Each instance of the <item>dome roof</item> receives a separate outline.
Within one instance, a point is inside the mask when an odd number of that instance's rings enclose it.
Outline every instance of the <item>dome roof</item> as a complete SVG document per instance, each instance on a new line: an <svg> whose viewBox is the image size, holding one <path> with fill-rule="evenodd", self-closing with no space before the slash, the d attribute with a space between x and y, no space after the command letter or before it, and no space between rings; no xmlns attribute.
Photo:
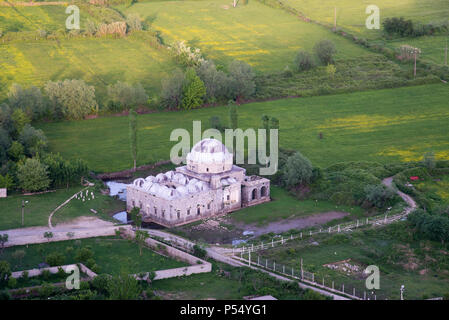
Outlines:
<svg viewBox="0 0 449 320"><path fill-rule="evenodd" d="M186 160L187 160L188 169L200 173L217 173L227 171L232 168L233 156L221 142L215 139L203 139L193 146L192 150L187 156Z"/></svg>

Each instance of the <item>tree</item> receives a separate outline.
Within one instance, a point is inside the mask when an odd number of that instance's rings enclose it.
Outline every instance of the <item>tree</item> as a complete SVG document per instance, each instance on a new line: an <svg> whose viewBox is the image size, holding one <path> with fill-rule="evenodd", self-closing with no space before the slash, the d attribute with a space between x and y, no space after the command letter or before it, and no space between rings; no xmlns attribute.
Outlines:
<svg viewBox="0 0 449 320"><path fill-rule="evenodd" d="M170 77L166 78L162 81L161 98L161 103L164 108L171 109L177 108L181 105L184 79L184 74L179 70L175 70Z"/></svg>
<svg viewBox="0 0 449 320"><path fill-rule="evenodd" d="M205 101L213 103L217 101L224 100L230 96L230 87L231 81L229 77L222 71L217 69L214 63L210 60L206 60L198 67L197 72L198 75L203 82L206 88L206 94Z"/></svg>
<svg viewBox="0 0 449 320"><path fill-rule="evenodd" d="M18 165L17 173L17 177L19 182L19 186L25 191L33 192L38 191L45 190L49 187L50 181L48 175L47 166L43 164L37 159L33 158L34 159L29 158L22 164Z"/></svg>
<svg viewBox="0 0 449 320"><path fill-rule="evenodd" d="M36 129L30 125L26 124L18 137L18 141L24 146L25 150L25 154L28 156L34 156L38 154L42 154L47 148L47 139L44 133L41 129Z"/></svg>
<svg viewBox="0 0 449 320"><path fill-rule="evenodd" d="M230 128L234 130L238 128L238 116L237 107L233 100L232 100L228 103L229 109L230 127Z"/></svg>
<svg viewBox="0 0 449 320"><path fill-rule="evenodd" d="M137 113L133 110L131 110L129 114L129 129L130 143L131 153L133 160L133 170L136 171L137 151Z"/></svg>
<svg viewBox="0 0 449 320"><path fill-rule="evenodd" d="M0 175L0 188L4 188L9 189L14 186L14 180L8 173L4 176Z"/></svg>
<svg viewBox="0 0 449 320"><path fill-rule="evenodd" d="M296 56L294 60L294 65L297 72L305 71L309 70L314 67L314 62L311 54L305 51L299 51Z"/></svg>
<svg viewBox="0 0 449 320"><path fill-rule="evenodd" d="M309 183L312 177L313 173L313 168L311 162L299 152L296 153L289 157L285 166L284 179L285 183L288 187L292 187L301 184L301 185Z"/></svg>
<svg viewBox="0 0 449 320"><path fill-rule="evenodd" d="M8 242L9 236L8 234L1 234L0 237L0 245L2 255L3 253L3 252L5 244L6 243Z"/></svg>
<svg viewBox="0 0 449 320"><path fill-rule="evenodd" d="M45 231L43 235L44 237L45 238L46 238L48 242L54 237L54 234L52 232L48 231L46 231L46 233Z"/></svg>
<svg viewBox="0 0 449 320"><path fill-rule="evenodd" d="M256 85L254 80L255 76L251 66L245 62L237 60L234 60L228 67L230 76L232 80L232 97L237 99L246 98L250 98L255 92Z"/></svg>
<svg viewBox="0 0 449 320"><path fill-rule="evenodd" d="M137 229L140 229L142 224L142 216L140 212L140 208L136 207L133 207L130 213L131 218L134 222L135 225Z"/></svg>
<svg viewBox="0 0 449 320"><path fill-rule="evenodd" d="M381 208L385 206L388 202L390 200L394 197L395 193L391 188L388 188L382 185L368 185L364 188L364 192L366 193L366 199L376 206L376 207Z"/></svg>
<svg viewBox="0 0 449 320"><path fill-rule="evenodd" d="M139 248L139 253L141 257L142 255L142 250L145 245L146 241L149 237L149 235L147 231L141 230L136 230L135 233L135 237L134 239L137 244L138 244Z"/></svg>
<svg viewBox="0 0 449 320"><path fill-rule="evenodd" d="M109 299L114 300L134 300L138 299L142 291L142 289L137 280L132 276L123 272L118 275L116 275L109 279L107 286L107 290L109 295Z"/></svg>
<svg viewBox="0 0 449 320"><path fill-rule="evenodd" d="M7 283L11 274L11 268L10 264L6 261L0 261L0 287L4 287Z"/></svg>
<svg viewBox="0 0 449 320"><path fill-rule="evenodd" d="M95 90L93 86L89 86L82 80L67 80L54 82L48 81L45 86L45 91L52 105L54 114L58 117L69 119L81 119L87 115L98 111L98 105L95 98Z"/></svg>
<svg viewBox="0 0 449 320"><path fill-rule="evenodd" d="M26 125L30 123L30 119L28 117L24 112L24 111L20 109L17 109L12 112L11 118L13 122L16 134L20 134L23 129Z"/></svg>
<svg viewBox="0 0 449 320"><path fill-rule="evenodd" d="M333 42L332 42L328 40L322 40L315 45L314 48L315 53L320 61L324 64L326 65L334 63L333 62L333 57L336 52L336 48Z"/></svg>
<svg viewBox="0 0 449 320"><path fill-rule="evenodd" d="M17 84L13 84L10 88L8 95L8 102L11 108L16 109L20 109L26 114L29 119L34 120L38 120L44 116L45 112L45 105L43 96L40 89L34 86L25 89L21 86Z"/></svg>
<svg viewBox="0 0 449 320"><path fill-rule="evenodd" d="M128 28L128 32L131 31L138 31L142 30L142 22L140 16L137 14L129 14L126 19L126 21Z"/></svg>
<svg viewBox="0 0 449 320"><path fill-rule="evenodd" d="M203 82L197 75L193 68L189 68L185 75L185 81L184 79L182 94L183 94L181 106L184 109L189 110L201 106L203 102L203 99L206 93L206 89Z"/></svg>
<svg viewBox="0 0 449 320"><path fill-rule="evenodd" d="M16 161L16 162L24 157L25 150L23 146L20 142L16 141L13 141L10 148L9 148L7 152L9 157L14 161Z"/></svg>
<svg viewBox="0 0 449 320"><path fill-rule="evenodd" d="M134 86L130 85L130 84L118 81L116 84L108 86L108 90L109 108L115 111L120 111L124 109L128 109L134 107L145 104L149 98L144 89L140 83L138 83Z"/></svg>

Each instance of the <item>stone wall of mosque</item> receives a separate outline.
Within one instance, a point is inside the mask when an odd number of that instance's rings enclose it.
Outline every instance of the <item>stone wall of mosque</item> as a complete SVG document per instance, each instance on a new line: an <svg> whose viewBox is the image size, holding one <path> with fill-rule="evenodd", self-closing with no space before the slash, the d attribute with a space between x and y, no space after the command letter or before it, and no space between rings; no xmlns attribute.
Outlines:
<svg viewBox="0 0 449 320"><path fill-rule="evenodd" d="M265 202L270 201L270 180L260 177L254 176L250 176L246 180L242 182L242 207L250 206Z"/></svg>
<svg viewBox="0 0 449 320"><path fill-rule="evenodd" d="M155 196L132 185L127 186L127 208L128 212L134 207L140 208L144 222L154 222L169 227L176 226L235 210L241 207L241 186L240 181L236 183L218 188L187 195L183 197L171 199L167 199Z"/></svg>

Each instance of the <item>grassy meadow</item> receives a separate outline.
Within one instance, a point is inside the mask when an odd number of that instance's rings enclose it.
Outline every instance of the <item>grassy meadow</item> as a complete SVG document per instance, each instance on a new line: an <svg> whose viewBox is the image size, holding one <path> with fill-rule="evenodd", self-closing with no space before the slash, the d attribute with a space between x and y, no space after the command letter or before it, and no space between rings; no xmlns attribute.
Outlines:
<svg viewBox="0 0 449 320"><path fill-rule="evenodd" d="M280 9L271 8L256 1L249 1L247 5L242 2L234 9L229 1L207 1L173 1L137 3L131 6L123 6L118 8L126 14L137 13L143 18L150 22L153 30L157 30L168 44L177 40L185 40L190 45L201 49L206 57L224 65L235 59L245 61L260 71L279 71L292 61L299 49L311 51L316 42L325 39L333 40L338 48L337 59L354 58L367 53L364 49L338 36L319 26L303 22Z"/></svg>
<svg viewBox="0 0 449 320"><path fill-rule="evenodd" d="M440 84L390 89L328 96L289 99L245 104L238 107L239 125L242 129L260 127L262 114L278 117L280 124L280 147L299 150L310 159L315 165L324 166L339 162L360 160L386 162L419 160L426 151L433 150L439 159L449 159L449 147L448 136L449 114L448 107L449 91L447 85ZM132 165L128 134L128 117L105 117L83 121L70 121L41 124L37 126L43 129L49 140L51 150L67 158L75 158L80 157L86 160L93 170L105 172L129 169ZM138 116L138 165L169 159L170 150L177 142L170 142L170 134L173 129L184 128L192 132L192 120L201 120L203 129L208 128L210 116L220 116L225 125L228 120L228 110L225 106L187 111L153 113ZM319 132L323 132L323 139L319 139Z"/></svg>
<svg viewBox="0 0 449 320"><path fill-rule="evenodd" d="M365 23L368 16L365 12L367 6L372 5L378 6L380 10L380 18L381 22L385 19L391 17L403 17L407 19L411 19L415 22L420 23L439 22L449 19L449 8L447 0L399 0L395 1L387 0L379 0L374 2L369 0L322 0L318 1L312 0L282 0L283 3L298 10L310 18L327 24L333 26L334 24L334 8L337 7L337 26L352 33L356 33L370 39L375 39L381 36L381 30L370 30L366 28Z"/></svg>
<svg viewBox="0 0 449 320"><path fill-rule="evenodd" d="M80 38L56 41L45 40L29 42L16 42L0 45L0 82L3 88L0 89L0 96L5 96L10 85L17 83L27 86L31 85L44 86L48 80L83 79L88 83L95 86L97 95L104 97L107 85L115 83L119 80L133 83L140 82L145 88L149 94L153 94L159 90L162 78L168 75L175 66L171 60L165 52L152 48L145 39L138 34L121 39L105 38Z"/></svg>
<svg viewBox="0 0 449 320"><path fill-rule="evenodd" d="M75 193L80 191L83 187L72 187L68 189L60 189L54 192L30 196L26 196L19 194L8 195L8 197L0 199L1 214L0 215L0 230L18 228L22 227L21 223L22 215L21 210L22 200L28 201L25 207L24 227L40 226L44 226L48 225L48 218L51 212ZM120 201L94 191L95 199L84 202L81 200L74 199L54 214L52 221L53 225L63 222L68 221L81 216L90 216L94 214L89 209L93 209L98 212L98 216L106 220L111 213L115 213L124 210L124 202Z"/></svg>
<svg viewBox="0 0 449 320"><path fill-rule="evenodd" d="M335 288L341 289L344 283L346 292L351 292L355 286L358 296L365 290L365 277L361 272L369 265L377 265L380 270L380 290L375 290L378 299L399 299L399 289L401 285L405 285L405 291L404 296L406 300L440 297L448 293L449 279L447 269L448 262L447 245L436 242L415 240L413 230L409 229L406 222L400 222L384 228L369 229L365 231L357 231L350 233L331 236L314 236L312 240L302 241L296 241L260 252L260 258L264 263L267 258L270 262L275 261L277 266L285 264L288 271L292 267L299 271L301 258L303 261L304 270L315 273L315 278L318 283L322 282L323 276L328 286L333 280ZM352 272L332 269L324 265L349 260L348 264L359 266L359 272ZM316 244L311 244L314 240Z"/></svg>
<svg viewBox="0 0 449 320"><path fill-rule="evenodd" d="M291 218L304 217L323 212L336 211L348 212L359 216L363 215L363 210L359 207L352 207L339 205L326 201L304 200L300 201L296 198L288 193L285 189L275 186L271 186L270 190L271 202L261 204L256 206L244 208L233 213L232 215L232 219L238 222L242 222L246 224L251 224L264 225L270 222Z"/></svg>
<svg viewBox="0 0 449 320"><path fill-rule="evenodd" d="M35 268L37 268L39 263L44 262L47 255L51 253L58 252L65 255L64 265L81 262L75 259L76 250L88 246L92 249L95 262L99 268L98 272L114 275L123 271L127 273L139 273L186 266L186 263L175 260L158 254L147 248L142 249L142 256L139 255L139 247L134 243L124 239L115 237L101 237L76 240L55 242L33 245L12 247L6 248L0 258L9 262L13 271L25 270ZM24 258L20 260L14 257L13 253L18 250L24 250L25 254ZM67 249L69 246L73 250Z"/></svg>

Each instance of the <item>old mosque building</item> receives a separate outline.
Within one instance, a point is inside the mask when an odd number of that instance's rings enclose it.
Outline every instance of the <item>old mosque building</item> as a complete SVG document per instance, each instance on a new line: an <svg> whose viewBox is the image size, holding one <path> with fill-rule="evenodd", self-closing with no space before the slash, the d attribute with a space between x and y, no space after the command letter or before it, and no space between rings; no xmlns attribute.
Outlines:
<svg viewBox="0 0 449 320"><path fill-rule="evenodd" d="M202 219L231 212L242 208L270 201L270 180L257 176L246 176L246 170L233 164L233 156L220 141L213 139L203 139L194 146L186 158L187 165L178 167L174 170L145 178L139 178L127 186L127 209L128 213L134 207L139 207L144 222L153 222L168 227L176 226Z"/></svg>

